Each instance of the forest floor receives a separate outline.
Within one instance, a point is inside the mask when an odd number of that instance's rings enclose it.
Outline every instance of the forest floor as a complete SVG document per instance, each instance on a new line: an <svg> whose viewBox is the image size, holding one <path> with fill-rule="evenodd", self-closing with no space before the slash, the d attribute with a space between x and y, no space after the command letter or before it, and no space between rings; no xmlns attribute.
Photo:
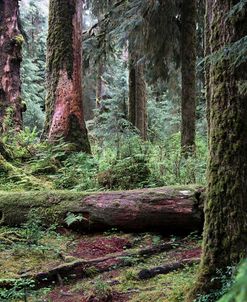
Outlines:
<svg viewBox="0 0 247 302"><path fill-rule="evenodd" d="M97 234L78 234L63 228L58 229L52 228L47 231L41 229L34 221L18 229L2 227L0 229L0 301L57 302L122 302L127 301L138 302L155 301L170 302L183 301L184 294L194 279L197 267L197 263L201 252L201 239L194 233L184 237L168 237L155 233L128 234L112 230L108 232ZM155 275L160 267L164 269L162 274ZM176 263L185 263L176 270ZM37 282L30 281L31 275ZM37 277L43 275L42 281ZM150 268L154 274L150 276ZM8 286L11 282L15 286Z"/></svg>

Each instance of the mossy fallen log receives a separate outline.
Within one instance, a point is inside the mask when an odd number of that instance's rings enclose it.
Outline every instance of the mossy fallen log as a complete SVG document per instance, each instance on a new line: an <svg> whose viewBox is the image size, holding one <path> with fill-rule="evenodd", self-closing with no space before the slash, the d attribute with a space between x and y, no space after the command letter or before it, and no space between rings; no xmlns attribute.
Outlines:
<svg viewBox="0 0 247 302"><path fill-rule="evenodd" d="M184 232L182 233L201 229L203 224L203 190L199 187L167 187L151 189L97 193L90 193L59 191L42 191L20 192L11 193L7 192L0 192L0 222L5 225L14 226L27 222L29 211L36 211L45 225L55 224L66 226L66 217L71 214L75 217L74 221L69 227L75 228L79 231L95 231L116 228L120 230L135 231L148 231L157 230L165 233Z"/></svg>
<svg viewBox="0 0 247 302"><path fill-rule="evenodd" d="M200 263L200 258L192 258L190 259L184 259L177 261L172 262L163 266L160 266L149 269L145 269L141 270L138 274L138 279L143 280L151 279L152 278L158 275L163 274L167 274L173 271L181 269L187 266L189 266Z"/></svg>

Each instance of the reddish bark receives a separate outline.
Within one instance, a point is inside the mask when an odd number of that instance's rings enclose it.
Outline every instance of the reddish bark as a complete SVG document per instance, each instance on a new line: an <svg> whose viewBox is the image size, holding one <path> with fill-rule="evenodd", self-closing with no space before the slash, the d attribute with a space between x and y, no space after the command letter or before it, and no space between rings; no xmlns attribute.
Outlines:
<svg viewBox="0 0 247 302"><path fill-rule="evenodd" d="M50 6L49 34L48 39L48 98L46 106L47 112L45 127L45 133L50 141L55 141L60 138L76 145L78 150L84 151L90 153L90 148L84 119L83 106L82 83L82 18L83 2L79 0L64 0L61 2L56 0L52 0ZM58 54L59 51L64 52L64 55ZM66 45L70 44L65 50ZM65 17L64 13L68 14Z"/></svg>
<svg viewBox="0 0 247 302"><path fill-rule="evenodd" d="M84 193L47 192L15 194L4 194L0 199L0 220L2 219L4 224L11 225L18 225L26 221L28 212L33 208L39 209L39 213L51 213L55 212L57 221L61 225L66 225L64 220L68 212L83 216L82 220L76 222L70 226L76 230L92 232L106 229L117 228L121 230L132 230L137 231L158 230L162 232L171 234L176 232L183 233L202 229L203 219L203 196L200 189L196 190L190 188L184 189L164 187L162 188L148 189L118 192L109 192L85 195ZM49 215L44 217L44 223L49 224L54 222L54 217ZM21 214L16 216L16 210ZM15 201L18 200L18 205Z"/></svg>
<svg viewBox="0 0 247 302"><path fill-rule="evenodd" d="M22 60L22 56L21 52L22 48L23 38L20 31L19 22L19 7L18 0L0 0L0 126L1 131L6 131L7 126L11 126L17 130L20 130L22 126L22 110L23 112L21 97L20 65ZM3 123L7 118L12 119L7 123Z"/></svg>

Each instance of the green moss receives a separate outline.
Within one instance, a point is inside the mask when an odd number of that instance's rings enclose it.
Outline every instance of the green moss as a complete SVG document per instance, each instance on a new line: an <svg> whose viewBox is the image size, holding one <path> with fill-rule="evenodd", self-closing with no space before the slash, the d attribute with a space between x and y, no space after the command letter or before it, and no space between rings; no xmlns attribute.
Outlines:
<svg viewBox="0 0 247 302"><path fill-rule="evenodd" d="M48 81L48 93L46 103L46 112L45 133L47 133L49 128L54 107L55 94L58 83L60 70L66 69L69 78L72 78L73 70L73 17L75 10L75 6L74 1L60 0L51 0L49 10L49 29L47 41L47 59Z"/></svg>
<svg viewBox="0 0 247 302"><path fill-rule="evenodd" d="M30 192L0 192L0 213L3 218L4 216L4 223L11 225L18 225L26 221L27 216L31 209L38 209L42 220L47 224L64 223L63 219L66 217L66 213L68 212L68 207L72 212L73 210L76 212L80 206L81 200L89 194L83 193L77 193L66 191L32 191ZM18 215L16 215L16 210L18 207ZM50 207L51 203L54 206Z"/></svg>
<svg viewBox="0 0 247 302"><path fill-rule="evenodd" d="M16 35L14 38L15 42L19 45L21 46L24 42L24 38L22 34L18 34L20 35Z"/></svg>

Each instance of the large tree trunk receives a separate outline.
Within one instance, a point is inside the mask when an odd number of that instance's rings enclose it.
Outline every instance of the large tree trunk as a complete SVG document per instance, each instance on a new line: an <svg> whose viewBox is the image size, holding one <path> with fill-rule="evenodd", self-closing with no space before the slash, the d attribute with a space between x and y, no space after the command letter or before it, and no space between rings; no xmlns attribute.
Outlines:
<svg viewBox="0 0 247 302"><path fill-rule="evenodd" d="M44 133L51 142L61 138L66 141L74 144L78 150L90 153L90 147L85 124L83 111L82 92L82 16L83 2L80 0L51 0L49 11L49 28L47 44L47 67L48 73L47 78L48 92L46 106L46 119Z"/></svg>
<svg viewBox="0 0 247 302"><path fill-rule="evenodd" d="M141 231L154 230L171 234L175 232L183 233L201 229L203 222L203 212L202 208L203 196L200 189L182 188L181 189L165 187L166 188L136 190L130 191L89 194L66 192L48 192L0 193L0 221L7 225L19 225L27 220L27 216L30 210L37 210L37 213L43 217L43 221L48 224L56 222L61 225L65 225L66 214L71 213L81 216L81 220L76 222L73 226L82 231L89 231L109 229L114 227L123 230Z"/></svg>
<svg viewBox="0 0 247 302"><path fill-rule="evenodd" d="M195 149L195 137L196 115L196 0L183 0L182 4L181 15L181 49L182 71L182 107L181 111L182 117L181 141L182 151L185 153L193 153Z"/></svg>
<svg viewBox="0 0 247 302"><path fill-rule="evenodd" d="M211 290L222 286L216 277L218 269L224 272L228 267L235 265L243 258L247 256L247 142L246 138L247 128L247 90L240 87L247 81L247 61L235 66L225 49L230 45L247 35L247 11L243 9L242 13L232 18L227 18L236 1L217 0L212 2L208 0L208 8L207 17L212 19L208 38L211 54L221 50L225 57L213 62L210 69L210 137L209 141L210 153L208 173L208 187L207 200L205 208L205 219L204 234L203 255L198 280L187 301L192 301L197 294L208 294Z"/></svg>
<svg viewBox="0 0 247 302"><path fill-rule="evenodd" d="M146 84L144 76L144 64L139 62L138 61L138 57L135 52L130 49L133 47L129 47L129 57L130 55L129 62L129 120L139 131L141 136L145 141L147 138L147 101L146 88Z"/></svg>
<svg viewBox="0 0 247 302"><path fill-rule="evenodd" d="M11 127L18 131L22 128L22 109L21 92L20 69L20 65L22 60L22 56L21 52L22 48L23 38L20 31L19 24L19 7L18 0L0 0L0 131L6 131L10 127Z"/></svg>

